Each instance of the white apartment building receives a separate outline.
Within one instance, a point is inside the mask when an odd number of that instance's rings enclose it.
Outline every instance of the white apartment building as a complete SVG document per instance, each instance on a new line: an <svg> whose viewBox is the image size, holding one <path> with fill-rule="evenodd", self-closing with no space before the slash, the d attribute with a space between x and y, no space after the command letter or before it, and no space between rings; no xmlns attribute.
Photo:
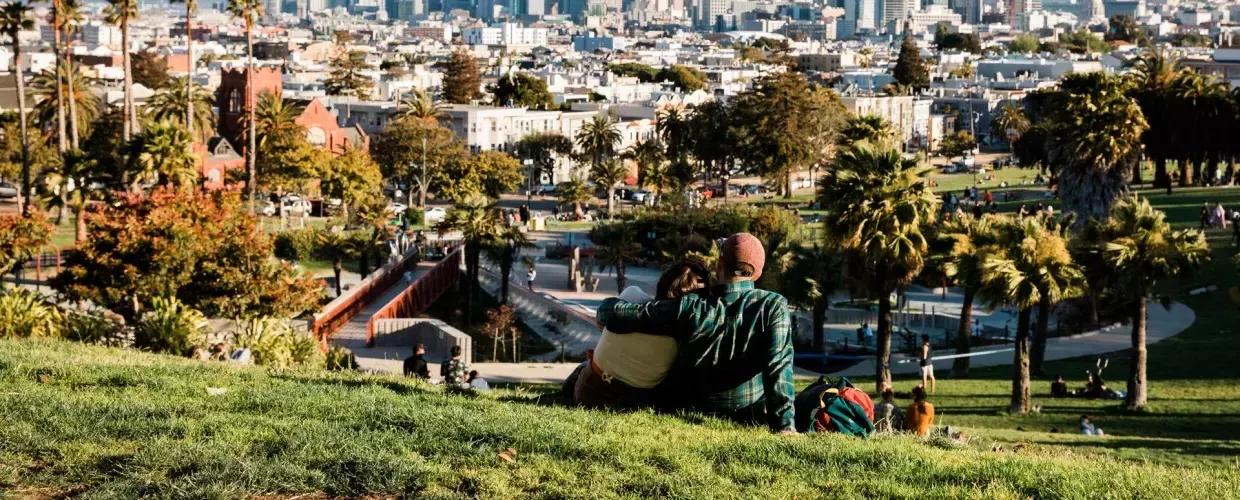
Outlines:
<svg viewBox="0 0 1240 500"><path fill-rule="evenodd" d="M544 46L548 44L547 28L526 28L516 23L501 23L487 27L470 27L462 29L462 37L465 43L471 45L515 45Z"/></svg>
<svg viewBox="0 0 1240 500"><path fill-rule="evenodd" d="M914 96L842 96L841 100L846 109L856 115L876 115L890 123L893 129L898 131L902 144L909 144L915 136L916 128Z"/></svg>
<svg viewBox="0 0 1240 500"><path fill-rule="evenodd" d="M119 45L121 42L121 34L119 28L105 23L97 22L92 22L81 27L81 32L82 40L88 45L94 46L103 45Z"/></svg>

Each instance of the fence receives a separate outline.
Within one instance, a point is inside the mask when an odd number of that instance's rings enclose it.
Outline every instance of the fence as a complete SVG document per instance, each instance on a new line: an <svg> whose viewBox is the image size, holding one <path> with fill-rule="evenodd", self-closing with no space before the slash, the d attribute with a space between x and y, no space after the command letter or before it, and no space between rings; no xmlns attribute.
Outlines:
<svg viewBox="0 0 1240 500"><path fill-rule="evenodd" d="M472 351L472 337L440 320L428 318L397 318L373 320L374 342L379 347L408 347L417 344L426 345L426 360L433 362L443 362L450 358L451 347L458 346L462 348L462 358L467 363L473 364Z"/></svg>
<svg viewBox="0 0 1240 500"><path fill-rule="evenodd" d="M326 350L327 338L338 329L349 322L352 318L389 289L393 285L402 278L403 273L416 267L419 259L416 249L410 249L404 253L397 262L386 264L366 277L358 284L326 305L320 312L314 315L311 327L313 334L318 337Z"/></svg>
<svg viewBox="0 0 1240 500"><path fill-rule="evenodd" d="M377 321L386 319L411 317L423 311L441 296L443 292L457 284L463 262L463 245L458 245L428 272L417 279L408 287L373 314L367 322L366 346L374 347L375 325Z"/></svg>

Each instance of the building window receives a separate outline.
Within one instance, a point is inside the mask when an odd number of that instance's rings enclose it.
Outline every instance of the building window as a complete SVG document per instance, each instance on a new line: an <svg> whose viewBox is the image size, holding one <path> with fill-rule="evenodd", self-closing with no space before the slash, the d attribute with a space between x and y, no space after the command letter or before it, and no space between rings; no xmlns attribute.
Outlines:
<svg viewBox="0 0 1240 500"><path fill-rule="evenodd" d="M240 113L242 110L243 104L241 100L239 89L232 89L229 94L228 101L228 109L233 113Z"/></svg>
<svg viewBox="0 0 1240 500"><path fill-rule="evenodd" d="M311 127L307 133L307 141L316 146L322 146L326 144L326 136L324 131L318 127Z"/></svg>

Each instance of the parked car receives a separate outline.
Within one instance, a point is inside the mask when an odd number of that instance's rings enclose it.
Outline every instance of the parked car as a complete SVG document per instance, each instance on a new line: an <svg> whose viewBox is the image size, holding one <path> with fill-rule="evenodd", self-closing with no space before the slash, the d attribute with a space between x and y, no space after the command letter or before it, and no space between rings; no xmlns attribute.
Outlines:
<svg viewBox="0 0 1240 500"><path fill-rule="evenodd" d="M424 222L428 224L434 224L442 222L446 216L446 210L441 207L429 207L424 209Z"/></svg>
<svg viewBox="0 0 1240 500"><path fill-rule="evenodd" d="M312 209L312 205L310 201L302 198L298 195L292 194L288 194L283 197L281 204L283 205L284 215L296 216L309 215ZM275 203L268 201L263 205L262 214L269 217L281 214Z"/></svg>
<svg viewBox="0 0 1240 500"><path fill-rule="evenodd" d="M635 191L630 194L630 200L637 204L646 204L653 203L653 194L651 191L642 189L644 190Z"/></svg>
<svg viewBox="0 0 1240 500"><path fill-rule="evenodd" d="M6 182L0 182L0 199L6 199L17 198L19 193L17 188L13 184Z"/></svg>
<svg viewBox="0 0 1240 500"><path fill-rule="evenodd" d="M405 204L397 202L393 202L388 204L386 208L386 212L391 216L398 216L404 213L408 208Z"/></svg>

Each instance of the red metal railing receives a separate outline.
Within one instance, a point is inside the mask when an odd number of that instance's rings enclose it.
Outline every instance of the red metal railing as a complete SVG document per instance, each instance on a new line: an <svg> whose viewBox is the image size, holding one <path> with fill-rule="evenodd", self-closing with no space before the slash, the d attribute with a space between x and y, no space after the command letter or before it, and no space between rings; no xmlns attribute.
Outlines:
<svg viewBox="0 0 1240 500"><path fill-rule="evenodd" d="M367 323L366 345L372 348L374 343L375 321L382 319L413 317L426 309L446 291L459 281L464 254L462 245L448 254L427 273L419 277L407 288L372 315Z"/></svg>
<svg viewBox="0 0 1240 500"><path fill-rule="evenodd" d="M338 329L343 326L401 279L404 272L415 268L418 263L417 253L411 250L395 264L385 266L373 273L356 286L326 305L321 312L314 315L311 325L312 332L320 341L323 348L327 349L327 339Z"/></svg>

